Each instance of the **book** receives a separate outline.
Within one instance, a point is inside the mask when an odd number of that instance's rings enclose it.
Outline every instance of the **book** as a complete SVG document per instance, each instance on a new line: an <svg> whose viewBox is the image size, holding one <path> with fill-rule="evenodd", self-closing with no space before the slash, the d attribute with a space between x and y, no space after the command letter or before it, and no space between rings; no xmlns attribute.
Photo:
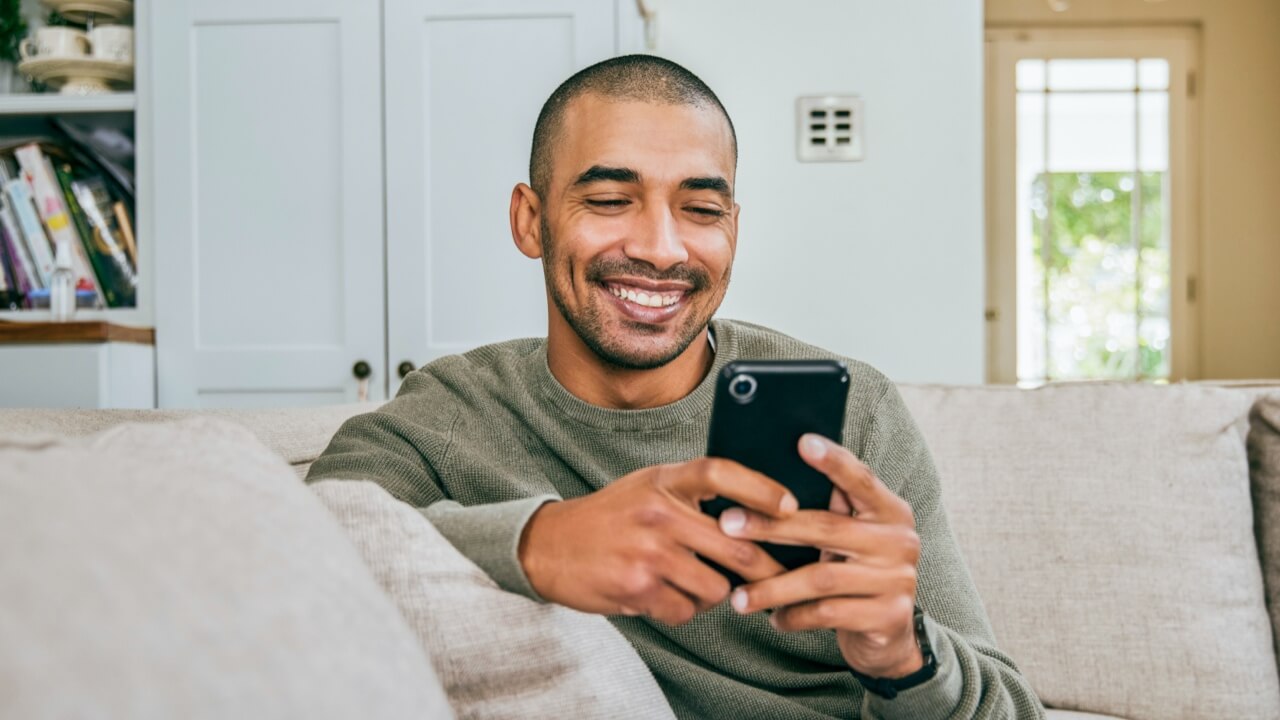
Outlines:
<svg viewBox="0 0 1280 720"><path fill-rule="evenodd" d="M72 182L73 192L83 207L93 229L110 252L113 260L134 289L137 285L137 270L136 251L131 252L132 237L126 238L125 229L119 223L119 215L115 210L123 204L115 201L102 178L90 175Z"/></svg>
<svg viewBox="0 0 1280 720"><path fill-rule="evenodd" d="M0 231L3 231L5 250L13 275L15 288L25 296L33 290L40 289L42 285L34 263L25 245L14 214L6 196L0 193Z"/></svg>
<svg viewBox="0 0 1280 720"><path fill-rule="evenodd" d="M69 162L51 166L64 196L65 206L75 226L108 307L133 307L136 299L136 277L133 270L103 216L96 199L87 181L81 182L73 179L73 169ZM97 186L102 186L102 180L94 178ZM104 186L101 193L107 194Z"/></svg>
<svg viewBox="0 0 1280 720"><path fill-rule="evenodd" d="M33 263L33 267L39 278L39 287L47 287L54 268L54 258L52 248L36 210L31 193L30 187L24 179L17 178L9 181L5 187L15 220L22 237L21 241Z"/></svg>
<svg viewBox="0 0 1280 720"><path fill-rule="evenodd" d="M72 264L77 280L77 288L95 290L104 305L105 297L97 282L83 245L77 235L57 184L51 163L35 142L15 149L15 154L24 180L30 185L37 209L54 243L67 242L72 249Z"/></svg>
<svg viewBox="0 0 1280 720"><path fill-rule="evenodd" d="M123 202L117 201L112 206L112 211L115 216L122 236L124 241L126 250L136 271L139 261L135 238L132 228L132 224L127 210Z"/></svg>

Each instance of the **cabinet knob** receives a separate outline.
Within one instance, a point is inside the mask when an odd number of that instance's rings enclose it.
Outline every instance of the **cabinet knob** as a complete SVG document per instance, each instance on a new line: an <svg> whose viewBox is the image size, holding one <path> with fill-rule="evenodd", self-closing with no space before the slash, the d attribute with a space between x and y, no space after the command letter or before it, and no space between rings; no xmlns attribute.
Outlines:
<svg viewBox="0 0 1280 720"><path fill-rule="evenodd" d="M354 376L359 380L364 380L369 378L372 373L372 368L366 361L360 360L355 363L352 370Z"/></svg>
<svg viewBox="0 0 1280 720"><path fill-rule="evenodd" d="M407 360L400 363L397 369L399 377L402 379L406 378L408 374L412 372L416 369L414 364L410 361Z"/></svg>

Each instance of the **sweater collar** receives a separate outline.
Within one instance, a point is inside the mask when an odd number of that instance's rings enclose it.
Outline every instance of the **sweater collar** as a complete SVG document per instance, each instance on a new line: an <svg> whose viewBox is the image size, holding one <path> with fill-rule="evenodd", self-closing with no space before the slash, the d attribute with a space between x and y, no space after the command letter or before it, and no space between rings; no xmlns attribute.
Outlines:
<svg viewBox="0 0 1280 720"><path fill-rule="evenodd" d="M526 377L530 378L535 391L567 417L575 422L595 428L618 432L651 431L684 423L701 416L709 416L714 396L716 379L721 369L736 357L738 352L736 330L731 322L713 319L710 324L714 355L712 367L699 384L686 396L672 403L658 407L641 409L611 409L587 403L564 388L551 372L547 360L545 340L540 352L529 353Z"/></svg>

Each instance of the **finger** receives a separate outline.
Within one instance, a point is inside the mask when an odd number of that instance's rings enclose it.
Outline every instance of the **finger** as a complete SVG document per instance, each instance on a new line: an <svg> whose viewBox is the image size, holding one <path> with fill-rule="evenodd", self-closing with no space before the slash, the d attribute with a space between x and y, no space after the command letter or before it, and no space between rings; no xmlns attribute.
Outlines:
<svg viewBox="0 0 1280 720"><path fill-rule="evenodd" d="M745 585L734 590L730 598L732 607L737 611L745 614L767 609L800 604L829 597L873 597L896 592L914 595L916 584L916 575L913 567L882 568L842 562L817 562L775 577Z"/></svg>
<svg viewBox="0 0 1280 720"><path fill-rule="evenodd" d="M919 555L919 538L911 525L867 523L862 517L851 517L821 510L800 511L788 518L776 519L738 508L730 508L720 515L719 522L721 530L731 537L789 545L813 547L855 560L877 564L893 564L908 560L914 565Z"/></svg>
<svg viewBox="0 0 1280 720"><path fill-rule="evenodd" d="M799 443L800 454L807 463L827 476L837 488L844 491L857 514L869 519L891 522L913 517L909 504L902 500L885 486L870 468L845 447L817 434L810 433L803 436Z"/></svg>
<svg viewBox="0 0 1280 720"><path fill-rule="evenodd" d="M730 588L728 580L722 575L704 564L691 554L681 549L670 554L665 562L667 582L693 600L698 611L704 611L721 603L728 596Z"/></svg>
<svg viewBox="0 0 1280 720"><path fill-rule="evenodd" d="M665 483L670 490L690 501L691 505L718 497L729 499L766 515L781 517L791 514L799 507L795 497L787 488L771 478L729 459L708 457L669 467L669 472L656 475L658 482Z"/></svg>
<svg viewBox="0 0 1280 720"><path fill-rule="evenodd" d="M640 609L645 615L669 625L681 625L688 622L695 616L697 609L693 600L688 596L671 585L664 583L656 586L640 599Z"/></svg>
<svg viewBox="0 0 1280 720"><path fill-rule="evenodd" d="M738 574L749 582L768 578L785 572L785 568L754 542L727 537L720 529L716 520L708 516L693 512L681 522L671 523L671 538L681 546Z"/></svg>
<svg viewBox="0 0 1280 720"><path fill-rule="evenodd" d="M881 597L871 598L827 598L789 606L775 611L770 617L770 622L776 629L786 632L792 632L817 629L834 629L860 633L873 633L899 627L902 623L901 616L905 607L906 618L912 613L911 598L903 596Z"/></svg>

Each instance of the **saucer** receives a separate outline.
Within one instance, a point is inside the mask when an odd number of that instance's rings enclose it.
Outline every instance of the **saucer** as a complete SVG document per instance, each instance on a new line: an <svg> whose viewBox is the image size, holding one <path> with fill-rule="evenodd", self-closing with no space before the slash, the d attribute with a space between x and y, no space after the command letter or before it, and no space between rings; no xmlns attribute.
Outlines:
<svg viewBox="0 0 1280 720"><path fill-rule="evenodd" d="M70 95L85 95L109 93L114 91L113 85L132 86L134 75L134 63L100 59L87 56L81 57L40 57L36 56L20 62L17 69L21 73L55 88L61 88L60 93Z"/></svg>
<svg viewBox="0 0 1280 720"><path fill-rule="evenodd" d="M85 24L90 14L95 15L95 21L99 19L120 20L132 16L134 8L133 0L42 0L43 4L74 23Z"/></svg>

